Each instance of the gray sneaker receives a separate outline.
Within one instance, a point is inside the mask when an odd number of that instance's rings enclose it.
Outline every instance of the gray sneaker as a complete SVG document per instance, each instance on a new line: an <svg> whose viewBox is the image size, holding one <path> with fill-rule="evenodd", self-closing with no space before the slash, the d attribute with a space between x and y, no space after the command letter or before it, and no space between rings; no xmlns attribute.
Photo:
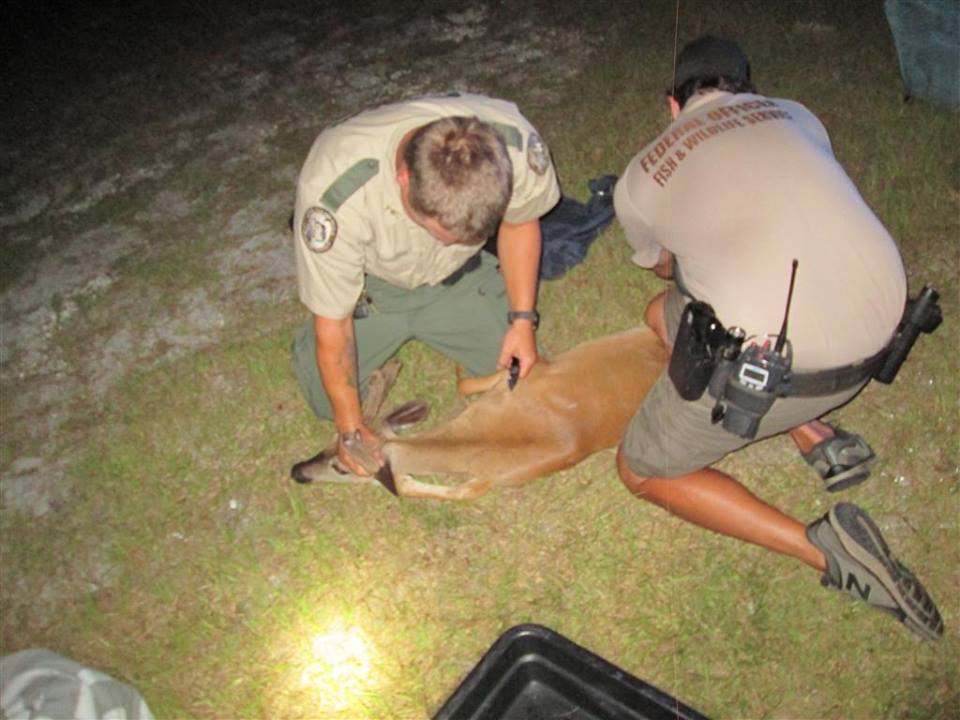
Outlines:
<svg viewBox="0 0 960 720"><path fill-rule="evenodd" d="M839 503L822 518L811 523L806 530L807 537L825 556L828 567L820 582L823 586L837 588L880 609L892 614L923 639L935 640L943 634L943 622L934 602L914 575L892 555L878 528L863 510L851 503Z"/></svg>

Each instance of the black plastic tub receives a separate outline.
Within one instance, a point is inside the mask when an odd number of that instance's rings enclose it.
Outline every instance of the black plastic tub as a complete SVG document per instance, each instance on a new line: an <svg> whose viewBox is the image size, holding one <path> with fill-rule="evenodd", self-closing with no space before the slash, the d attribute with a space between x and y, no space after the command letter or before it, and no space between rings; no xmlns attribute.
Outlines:
<svg viewBox="0 0 960 720"><path fill-rule="evenodd" d="M651 685L636 678L549 628L533 624L511 627L493 645L437 713L433 720L685 720L706 720L705 716Z"/></svg>

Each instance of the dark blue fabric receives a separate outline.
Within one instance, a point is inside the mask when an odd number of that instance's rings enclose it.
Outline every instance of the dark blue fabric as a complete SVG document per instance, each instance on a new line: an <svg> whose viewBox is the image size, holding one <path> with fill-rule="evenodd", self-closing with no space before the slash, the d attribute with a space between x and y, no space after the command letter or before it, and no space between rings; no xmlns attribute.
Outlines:
<svg viewBox="0 0 960 720"><path fill-rule="evenodd" d="M885 13L893 34L907 96L921 98L956 108L960 105L960 2L956 0L885 0Z"/></svg>
<svg viewBox="0 0 960 720"><path fill-rule="evenodd" d="M571 268L585 259L590 246L600 231L610 223L614 217L613 192L617 176L607 175L587 182L591 197L586 204L563 196L557 206L540 220L543 250L539 277L549 280L561 277Z"/></svg>

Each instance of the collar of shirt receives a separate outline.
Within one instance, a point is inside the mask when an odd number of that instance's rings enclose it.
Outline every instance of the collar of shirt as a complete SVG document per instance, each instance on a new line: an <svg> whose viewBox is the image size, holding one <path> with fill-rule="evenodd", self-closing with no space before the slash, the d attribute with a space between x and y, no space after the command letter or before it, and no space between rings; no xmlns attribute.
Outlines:
<svg viewBox="0 0 960 720"><path fill-rule="evenodd" d="M419 242L436 242L426 231L411 219L404 208L401 196L401 187L396 177L397 150L400 142L410 129L404 124L397 127L386 144L381 159L381 189L380 200L382 204L382 227L377 229L376 238L377 253L383 260L390 260L407 251L410 245L409 240L404 243L404 238L414 239Z"/></svg>
<svg viewBox="0 0 960 720"><path fill-rule="evenodd" d="M696 94L688 99L677 119L698 111L705 105L715 102L719 104L723 102L728 98L732 97L732 93L726 91L716 90L710 90L705 92Z"/></svg>

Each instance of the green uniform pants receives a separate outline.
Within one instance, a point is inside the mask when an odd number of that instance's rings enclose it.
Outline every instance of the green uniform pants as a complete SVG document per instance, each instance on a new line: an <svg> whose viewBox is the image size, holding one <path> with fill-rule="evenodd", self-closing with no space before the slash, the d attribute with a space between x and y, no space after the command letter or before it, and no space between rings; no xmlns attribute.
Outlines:
<svg viewBox="0 0 960 720"><path fill-rule="evenodd" d="M416 338L462 365L471 376L494 373L507 323L508 300L496 257L481 251L481 266L465 274L453 285L422 286L411 290L402 289L373 276L367 276L365 292L368 304L368 316L354 320L361 390L365 389L368 377L386 362L408 340ZM315 336L312 317L296 331L292 346L292 363L304 397L316 416L322 420L332 420L332 408L322 384L316 362Z"/></svg>

